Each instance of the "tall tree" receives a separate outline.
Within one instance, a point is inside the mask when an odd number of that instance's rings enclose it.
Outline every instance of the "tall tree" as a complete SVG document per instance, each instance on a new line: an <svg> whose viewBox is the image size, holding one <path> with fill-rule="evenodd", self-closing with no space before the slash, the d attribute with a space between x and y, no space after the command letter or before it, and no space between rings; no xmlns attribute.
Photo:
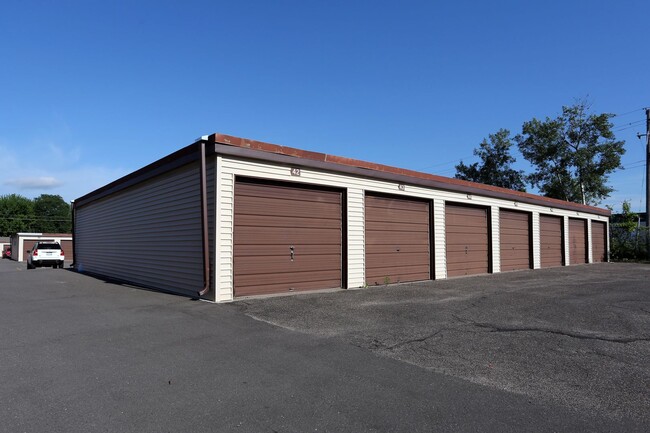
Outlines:
<svg viewBox="0 0 650 433"><path fill-rule="evenodd" d="M70 207L61 196L57 195L43 194L34 199L34 213L36 220L34 224L36 231L46 233L69 233L71 229L71 214Z"/></svg>
<svg viewBox="0 0 650 433"><path fill-rule="evenodd" d="M33 231L33 227L34 217L32 200L16 194L0 196L0 236L7 236L19 232L26 232Z"/></svg>
<svg viewBox="0 0 650 433"><path fill-rule="evenodd" d="M535 118L524 123L522 129L522 134L517 135L515 139L522 154L533 166L535 170L528 178L532 185L538 187L541 193L546 196L579 203L596 205L613 191L607 184L609 174L621 166L621 157L625 152L624 141L617 141L611 129L613 125L610 121L614 114L589 114L590 105L585 101L578 101L573 106L563 107L560 115L554 119L547 117L543 122Z"/></svg>
<svg viewBox="0 0 650 433"><path fill-rule="evenodd" d="M485 139L481 142L480 147L474 150L474 154L480 158L481 162L477 162L470 165L466 165L461 161L456 167L456 171L455 178L497 186L520 191L525 191L525 177L523 171L514 170L511 166L516 160L510 153L510 149L513 144L510 138L510 131L506 129L501 129L494 134L489 134L489 142Z"/></svg>

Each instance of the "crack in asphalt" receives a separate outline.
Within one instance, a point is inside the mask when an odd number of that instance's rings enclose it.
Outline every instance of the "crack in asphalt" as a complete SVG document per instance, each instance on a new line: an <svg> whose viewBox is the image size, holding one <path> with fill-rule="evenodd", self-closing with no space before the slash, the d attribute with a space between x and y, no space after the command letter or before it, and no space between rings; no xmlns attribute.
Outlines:
<svg viewBox="0 0 650 433"><path fill-rule="evenodd" d="M453 328L445 327L435 332L422 337L420 337L399 342L391 346L384 347L388 350L391 350L407 345L415 343L421 343L435 337L445 331L449 331L463 333L470 333L475 334L482 331L478 331L463 329L455 327Z"/></svg>
<svg viewBox="0 0 650 433"><path fill-rule="evenodd" d="M451 314L455 319L461 323L468 324L481 329L486 329L486 332L506 333L527 332L538 332L585 340L592 340L608 342L620 344L628 344L636 342L650 341L650 337L612 337L569 332L555 329L539 327L514 327L502 326L486 323L477 322L459 317L455 314ZM461 331L461 329L445 327L424 336L399 342L390 346L384 347L388 350L393 350L408 345L416 343L422 343L437 336L444 331Z"/></svg>
<svg viewBox="0 0 650 433"><path fill-rule="evenodd" d="M500 326L487 323L472 322L473 325L480 328L490 329L490 332L504 333L523 332L539 332L570 337L578 339L603 341L615 343L626 344L643 341L650 341L650 337L627 338L625 337L610 337L599 335L592 335L579 333L575 333L547 328L535 327L514 327Z"/></svg>
<svg viewBox="0 0 650 433"><path fill-rule="evenodd" d="M397 343L391 346L388 346L387 349L392 350L396 348L410 344L421 342L423 342L436 336L442 332L446 330L449 330L449 328L443 328L431 334L418 338L412 339Z"/></svg>

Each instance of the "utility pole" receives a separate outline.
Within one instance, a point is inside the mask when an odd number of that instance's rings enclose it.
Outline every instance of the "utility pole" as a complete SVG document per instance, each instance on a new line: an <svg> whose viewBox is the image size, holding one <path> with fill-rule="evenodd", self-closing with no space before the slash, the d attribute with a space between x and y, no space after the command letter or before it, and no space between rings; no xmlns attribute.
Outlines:
<svg viewBox="0 0 650 433"><path fill-rule="evenodd" d="M646 186L646 230L646 258L650 260L650 108L645 108L646 118L646 176L645 180Z"/></svg>

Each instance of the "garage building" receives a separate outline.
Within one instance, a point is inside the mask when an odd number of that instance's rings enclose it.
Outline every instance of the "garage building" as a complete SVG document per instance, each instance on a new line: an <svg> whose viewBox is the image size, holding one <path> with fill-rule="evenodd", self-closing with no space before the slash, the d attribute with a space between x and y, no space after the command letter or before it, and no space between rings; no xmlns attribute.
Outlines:
<svg viewBox="0 0 650 433"><path fill-rule="evenodd" d="M219 134L213 134L74 201L74 266L79 271L155 289L221 302L240 297L325 289L348 288L607 261L609 220L608 210L460 180Z"/></svg>
<svg viewBox="0 0 650 433"><path fill-rule="evenodd" d="M15 233L11 238L12 259L20 262L27 261L29 253L33 246L38 242L59 242L67 260L71 260L73 256L73 235L69 233Z"/></svg>

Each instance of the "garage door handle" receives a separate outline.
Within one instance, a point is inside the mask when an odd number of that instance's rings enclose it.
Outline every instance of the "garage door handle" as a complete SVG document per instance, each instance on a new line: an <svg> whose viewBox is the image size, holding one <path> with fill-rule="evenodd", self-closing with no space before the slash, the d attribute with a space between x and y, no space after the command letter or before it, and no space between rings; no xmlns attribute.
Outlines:
<svg viewBox="0 0 650 433"><path fill-rule="evenodd" d="M290 247L290 257L291 261L294 261L294 254L295 256L294 246L290 246L289 249Z"/></svg>

